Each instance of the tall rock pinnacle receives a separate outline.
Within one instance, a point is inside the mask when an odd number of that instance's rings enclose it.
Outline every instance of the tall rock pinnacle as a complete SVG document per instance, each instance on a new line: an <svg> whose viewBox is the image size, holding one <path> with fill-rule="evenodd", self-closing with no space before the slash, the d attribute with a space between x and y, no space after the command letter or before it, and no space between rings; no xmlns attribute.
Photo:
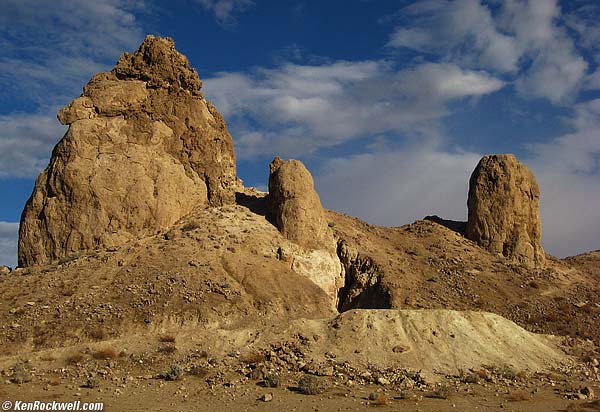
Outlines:
<svg viewBox="0 0 600 412"><path fill-rule="evenodd" d="M468 207L468 220L466 230L466 236L491 252L502 255L511 260L529 267L542 267L546 259L541 243L541 223L539 213L539 189L534 175L529 169L518 161L513 154L483 156L471 176L469 184Z"/></svg>
<svg viewBox="0 0 600 412"><path fill-rule="evenodd" d="M119 245L129 240L152 234L167 228L198 205L223 205L234 201L237 182L233 144L224 120L212 104L206 101L201 92L202 83L184 55L176 50L172 39L147 36L136 52L123 54L113 71L96 74L84 88L82 95L70 103L58 113L58 119L69 126L68 131L54 149L48 167L37 178L33 192L22 214L19 236L19 265L26 266L45 263L78 251Z"/></svg>

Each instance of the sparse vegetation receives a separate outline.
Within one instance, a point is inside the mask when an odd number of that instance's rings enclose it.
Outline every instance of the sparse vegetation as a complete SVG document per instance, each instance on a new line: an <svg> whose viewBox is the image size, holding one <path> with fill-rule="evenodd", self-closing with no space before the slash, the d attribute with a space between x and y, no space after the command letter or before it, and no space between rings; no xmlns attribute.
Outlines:
<svg viewBox="0 0 600 412"><path fill-rule="evenodd" d="M262 382L262 386L269 388L276 388L280 386L280 380L279 376L272 374L267 374L264 378Z"/></svg>
<svg viewBox="0 0 600 412"><path fill-rule="evenodd" d="M178 350L177 349L175 345L168 344L170 345L162 345L158 348L157 352L165 354L169 355L174 353Z"/></svg>
<svg viewBox="0 0 600 412"><path fill-rule="evenodd" d="M176 364L172 364L169 368L169 369L159 374L159 378L169 381L174 381L179 380L183 376L184 372L183 368L180 365Z"/></svg>
<svg viewBox="0 0 600 412"><path fill-rule="evenodd" d="M75 352L68 355L65 360L67 364L72 365L76 365L80 363L84 360L84 356L83 354L79 352Z"/></svg>
<svg viewBox="0 0 600 412"><path fill-rule="evenodd" d="M92 339L100 341L106 338L106 333L104 329L100 326L98 326L93 328L89 331L89 335Z"/></svg>
<svg viewBox="0 0 600 412"><path fill-rule="evenodd" d="M318 379L316 377L309 375L305 375L299 380L297 388L299 393L307 395L313 395L320 394L321 390Z"/></svg>

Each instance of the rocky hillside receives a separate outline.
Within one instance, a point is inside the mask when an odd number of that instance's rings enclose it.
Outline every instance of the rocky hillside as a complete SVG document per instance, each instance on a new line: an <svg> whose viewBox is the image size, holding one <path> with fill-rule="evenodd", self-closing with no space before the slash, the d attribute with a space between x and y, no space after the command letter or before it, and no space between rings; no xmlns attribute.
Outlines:
<svg viewBox="0 0 600 412"><path fill-rule="evenodd" d="M484 156L470 178L468 222L451 222L435 216L400 227L381 227L323 208L310 173L300 161L275 158L270 166L269 194L243 187L236 175L233 143L221 114L202 96L200 78L170 40L149 35L134 54L124 54L111 72L96 74L84 88L83 94L59 112L59 119L70 128L55 148L47 169L40 175L22 215L19 244L19 268L0 275L0 351L5 360L36 354L38 361L52 353L109 342L129 349L128 362L147 350L160 335L177 334L179 361L190 363L197 345L210 348L215 357L250 348L261 354L272 352L272 366L322 375L322 368L346 372L352 363L375 368L427 368L445 373L494 363L547 371L598 356L594 344L600 344L599 254L595 252L561 261L543 253L538 190L534 175L512 155ZM286 347L288 341L295 346L279 358L273 347ZM556 333L560 339L534 335L528 332Z"/></svg>

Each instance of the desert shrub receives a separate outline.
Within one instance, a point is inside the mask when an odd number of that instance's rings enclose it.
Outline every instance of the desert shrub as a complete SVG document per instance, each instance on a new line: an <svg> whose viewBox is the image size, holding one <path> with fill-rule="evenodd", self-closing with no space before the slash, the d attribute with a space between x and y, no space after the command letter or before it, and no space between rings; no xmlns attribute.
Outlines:
<svg viewBox="0 0 600 412"><path fill-rule="evenodd" d="M104 329L102 327L98 326L94 328L93 328L88 332L90 337L95 340L102 340L106 337L106 333Z"/></svg>
<svg viewBox="0 0 600 412"><path fill-rule="evenodd" d="M300 393L307 395L315 395L320 393L320 388L318 379L316 377L309 375L305 375L299 380L297 388Z"/></svg>
<svg viewBox="0 0 600 412"><path fill-rule="evenodd" d="M12 374L10 380L13 383L17 384L21 384L26 382L30 382L32 380L32 376L28 365L24 362L18 362L11 368Z"/></svg>
<svg viewBox="0 0 600 412"><path fill-rule="evenodd" d="M65 359L67 364L74 365L78 364L82 362L84 358L83 354L79 352L74 352L76 353L69 354Z"/></svg>
<svg viewBox="0 0 600 412"><path fill-rule="evenodd" d="M169 368L169 369L159 374L159 378L169 381L175 381L180 379L183 375L184 371L182 367L180 365L176 364L172 364Z"/></svg>
<svg viewBox="0 0 600 412"><path fill-rule="evenodd" d="M500 375L504 378L510 380L516 380L517 378L517 374L511 367L507 366L504 366L500 371Z"/></svg>
<svg viewBox="0 0 600 412"><path fill-rule="evenodd" d="M264 378L262 382L262 386L269 388L276 388L280 386L280 380L279 376L272 374L267 374Z"/></svg>
<svg viewBox="0 0 600 412"><path fill-rule="evenodd" d="M476 384L479 383L480 376L476 373L467 371L468 372L461 371L460 377L460 381L464 383L472 384Z"/></svg>
<svg viewBox="0 0 600 412"><path fill-rule="evenodd" d="M169 355L175 353L177 350L176 346L172 345L162 345L158 348L158 352Z"/></svg>

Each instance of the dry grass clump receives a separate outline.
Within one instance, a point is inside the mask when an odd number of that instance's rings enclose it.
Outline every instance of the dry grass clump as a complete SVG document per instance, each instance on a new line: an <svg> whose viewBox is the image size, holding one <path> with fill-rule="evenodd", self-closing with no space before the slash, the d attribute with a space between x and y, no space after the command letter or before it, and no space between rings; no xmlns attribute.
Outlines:
<svg viewBox="0 0 600 412"><path fill-rule="evenodd" d="M108 360L117 358L119 355L119 353L115 348L111 347L107 347L93 352L92 356L94 359L101 360Z"/></svg>
<svg viewBox="0 0 600 412"><path fill-rule="evenodd" d="M313 395L320 394L321 390L318 379L315 377L310 375L306 375L300 379L298 383L297 388L298 392L307 395Z"/></svg>
<svg viewBox="0 0 600 412"><path fill-rule="evenodd" d="M102 327L98 326L96 327L91 329L88 333L91 338L99 341L105 339L106 335L105 331Z"/></svg>
<svg viewBox="0 0 600 412"><path fill-rule="evenodd" d="M177 350L176 346L172 345L162 345L158 348L158 352L169 355L175 353Z"/></svg>
<svg viewBox="0 0 600 412"><path fill-rule="evenodd" d="M80 363L84 360L84 356L83 354L79 352L75 352L68 355L65 360L67 364L71 365L75 365Z"/></svg>

